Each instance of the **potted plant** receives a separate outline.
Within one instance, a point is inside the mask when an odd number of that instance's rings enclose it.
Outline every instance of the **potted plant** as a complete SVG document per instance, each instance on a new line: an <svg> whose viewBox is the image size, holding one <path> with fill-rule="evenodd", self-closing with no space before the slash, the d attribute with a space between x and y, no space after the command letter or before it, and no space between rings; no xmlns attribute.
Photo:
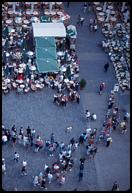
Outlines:
<svg viewBox="0 0 132 193"><path fill-rule="evenodd" d="M82 78L79 83L81 91L86 85L86 80Z"/></svg>

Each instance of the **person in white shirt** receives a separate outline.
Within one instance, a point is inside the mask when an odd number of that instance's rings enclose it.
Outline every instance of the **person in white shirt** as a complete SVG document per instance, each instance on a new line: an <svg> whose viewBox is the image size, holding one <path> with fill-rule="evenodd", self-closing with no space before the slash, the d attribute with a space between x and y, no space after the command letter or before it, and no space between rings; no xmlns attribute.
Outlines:
<svg viewBox="0 0 132 193"><path fill-rule="evenodd" d="M87 120L89 120L91 114L90 113L87 109L85 113Z"/></svg>
<svg viewBox="0 0 132 193"><path fill-rule="evenodd" d="M18 162L19 156L19 155L16 151L14 154L14 161L17 162Z"/></svg>
<svg viewBox="0 0 132 193"><path fill-rule="evenodd" d="M92 121L93 120L96 120L97 118L96 114L94 112L91 116Z"/></svg>
<svg viewBox="0 0 132 193"><path fill-rule="evenodd" d="M2 138L2 143L5 144L6 144L7 140L8 140L6 135L3 135Z"/></svg>
<svg viewBox="0 0 132 193"><path fill-rule="evenodd" d="M48 177L49 185L51 183L53 176L51 173L48 173Z"/></svg>
<svg viewBox="0 0 132 193"><path fill-rule="evenodd" d="M6 167L5 160L6 159L2 158L2 173L5 174L6 174Z"/></svg>

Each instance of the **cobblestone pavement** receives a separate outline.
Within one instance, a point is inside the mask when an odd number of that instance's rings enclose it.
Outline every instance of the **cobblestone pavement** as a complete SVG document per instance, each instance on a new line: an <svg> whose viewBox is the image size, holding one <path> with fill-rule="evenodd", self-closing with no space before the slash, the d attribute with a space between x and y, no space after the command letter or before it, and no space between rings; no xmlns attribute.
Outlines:
<svg viewBox="0 0 132 193"><path fill-rule="evenodd" d="M107 55L97 46L97 42L101 41L103 37L99 30L94 34L89 32L87 24L89 20L93 15L93 13L83 13L82 10L83 3L79 3L71 2L69 8L64 7L71 16L71 24L76 24L78 13L85 17L84 26L82 27L77 27L78 36L77 39L77 51L80 63L80 77L84 77L87 82L86 88L81 93L81 100L79 105L75 103L73 104L68 104L66 108L60 108L53 104L53 90L46 88L43 91L26 95L21 95L16 97L16 93L11 93L8 95L3 97L2 104L2 121L7 127L11 127L15 123L19 130L20 126L22 126L26 129L28 125L35 128L38 134L42 136L44 140L50 137L51 132L55 132L55 139L60 142L61 141L68 143L72 136L76 138L83 132L87 125L86 121L83 114L86 108L97 114L97 121L92 123L90 126L100 128L105 116L108 96L116 81L113 67L111 65L107 75L103 71L103 66L108 59ZM49 186L47 191L60 191L64 190L69 191L74 190L76 187L78 191L93 190L110 190L115 180L119 181L120 189L123 190L128 190L130 185L130 131L125 135L121 135L118 131L112 132L113 144L108 148L102 145L98 145L99 151L93 160L86 160L84 171L84 179L78 184L79 158L85 154L83 145L74 153L75 163L73 170L66 175L66 183L60 187L55 181ZM7 174L2 178L3 188L6 190L13 190L15 186L21 191L42 191L38 188L32 186L33 176L37 175L41 170L42 172L45 163L53 163L56 157L48 158L43 150L35 154L32 149L26 149L20 145L16 145L15 149L8 144L2 147L2 152L3 156L6 160L7 170ZM129 109L129 93L122 94L121 91L118 95L118 102L121 108ZM23 159L26 159L28 163L28 176L23 177L20 175L20 171ZM99 96L97 93L98 84L103 80L106 84L106 90L103 96ZM20 156L20 162L17 164L14 163L13 158L15 150L19 152ZM68 134L65 133L65 128L70 125L73 125L72 133Z"/></svg>

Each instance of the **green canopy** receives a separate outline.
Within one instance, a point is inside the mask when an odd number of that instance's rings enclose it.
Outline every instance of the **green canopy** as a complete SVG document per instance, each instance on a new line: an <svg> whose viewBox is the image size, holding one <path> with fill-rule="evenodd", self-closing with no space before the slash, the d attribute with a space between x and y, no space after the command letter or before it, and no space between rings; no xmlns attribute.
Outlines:
<svg viewBox="0 0 132 193"><path fill-rule="evenodd" d="M55 47L56 46L55 42L55 38L51 37L37 37L35 38L36 42L36 47Z"/></svg>
<svg viewBox="0 0 132 193"><path fill-rule="evenodd" d="M75 31L74 31L71 29L67 30L68 37L69 36L71 36L75 35Z"/></svg>
<svg viewBox="0 0 132 193"><path fill-rule="evenodd" d="M47 22L45 23L50 22L51 22L51 18L48 16L45 15L40 17L40 22L44 23Z"/></svg>
<svg viewBox="0 0 132 193"><path fill-rule="evenodd" d="M56 48L54 47L48 47L42 48L38 47L36 50L36 57L39 58L46 58L57 59L56 50Z"/></svg>
<svg viewBox="0 0 132 193"><path fill-rule="evenodd" d="M38 69L38 71L42 73L47 72L54 72L59 71L59 67L57 61L56 47L55 38L53 37L37 37L35 38L36 42L36 62Z"/></svg>
<svg viewBox="0 0 132 193"><path fill-rule="evenodd" d="M59 67L57 63L57 60L56 60L49 58L44 58L42 59L37 59L37 64L39 72L43 73L48 72L54 72L59 71Z"/></svg>

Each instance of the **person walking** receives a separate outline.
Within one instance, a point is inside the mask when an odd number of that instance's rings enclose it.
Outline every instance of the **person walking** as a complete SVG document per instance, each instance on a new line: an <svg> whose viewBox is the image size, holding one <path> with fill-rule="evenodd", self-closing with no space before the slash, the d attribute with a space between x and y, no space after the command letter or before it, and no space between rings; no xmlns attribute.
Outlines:
<svg viewBox="0 0 132 193"><path fill-rule="evenodd" d="M85 13L88 7L87 2L85 2L83 6L83 12Z"/></svg>
<svg viewBox="0 0 132 193"><path fill-rule="evenodd" d="M84 164L84 163L86 159L83 157L81 158L80 159L80 164Z"/></svg>
<svg viewBox="0 0 132 193"><path fill-rule="evenodd" d="M99 94L101 95L103 91L105 88L105 83L103 81L99 86Z"/></svg>
<svg viewBox="0 0 132 193"><path fill-rule="evenodd" d="M59 181L60 185L63 185L65 182L65 176L63 174L61 177L60 175Z"/></svg>
<svg viewBox="0 0 132 193"><path fill-rule="evenodd" d="M17 132L16 127L14 124L11 129L13 131L16 133Z"/></svg>
<svg viewBox="0 0 132 193"><path fill-rule="evenodd" d="M80 25L80 22L81 18L80 13L77 18L77 25Z"/></svg>
<svg viewBox="0 0 132 193"><path fill-rule="evenodd" d="M35 137L36 129L35 131L34 127L31 131L31 135L34 139Z"/></svg>
<svg viewBox="0 0 132 193"><path fill-rule="evenodd" d="M54 133L51 133L51 143L54 143Z"/></svg>
<svg viewBox="0 0 132 193"><path fill-rule="evenodd" d="M79 173L79 182L82 181L83 175L83 173L82 169Z"/></svg>
<svg viewBox="0 0 132 193"><path fill-rule="evenodd" d="M112 138L109 136L108 138L107 136L106 143L106 147L109 147L112 142Z"/></svg>
<svg viewBox="0 0 132 193"><path fill-rule="evenodd" d="M84 140L84 135L82 133L81 136L79 138L79 144L83 144Z"/></svg>
<svg viewBox="0 0 132 193"><path fill-rule="evenodd" d="M19 153L15 152L14 155L14 161L18 163L19 157Z"/></svg>
<svg viewBox="0 0 132 193"><path fill-rule="evenodd" d="M5 176L6 172L6 167L5 160L6 159L2 158L2 174L4 174Z"/></svg>
<svg viewBox="0 0 132 193"><path fill-rule="evenodd" d="M104 71L107 72L109 67L109 62L107 62L104 66Z"/></svg>
<svg viewBox="0 0 132 193"><path fill-rule="evenodd" d="M93 28L94 32L96 32L98 27L97 26L97 20L95 18L93 21Z"/></svg>
<svg viewBox="0 0 132 193"><path fill-rule="evenodd" d="M70 144L72 144L72 147L74 145L75 141L74 137L70 140Z"/></svg>
<svg viewBox="0 0 132 193"><path fill-rule="evenodd" d="M121 132L122 134L126 134L127 132L127 126L125 124L124 127L123 127Z"/></svg>
<svg viewBox="0 0 132 193"><path fill-rule="evenodd" d="M44 172L40 172L38 176L38 181L40 185L42 183L43 173Z"/></svg>
<svg viewBox="0 0 132 193"><path fill-rule="evenodd" d="M15 146L17 139L17 135L14 131L14 134L12 136L12 140L13 148Z"/></svg>
<svg viewBox="0 0 132 193"><path fill-rule="evenodd" d="M78 148L79 144L78 140L77 142L76 140L73 147L73 151L74 151Z"/></svg>
<svg viewBox="0 0 132 193"><path fill-rule="evenodd" d="M112 191L119 191L119 185L116 180L113 184Z"/></svg>
<svg viewBox="0 0 132 193"><path fill-rule="evenodd" d="M33 184L34 186L38 186L39 185L38 176L35 176L33 180Z"/></svg>
<svg viewBox="0 0 132 193"><path fill-rule="evenodd" d="M91 33L93 29L93 22L94 22L92 18L90 18L89 23L89 29Z"/></svg>
<svg viewBox="0 0 132 193"><path fill-rule="evenodd" d="M80 166L80 172L82 170L83 172L84 167L84 163L81 163Z"/></svg>
<svg viewBox="0 0 132 193"><path fill-rule="evenodd" d="M84 18L82 16L80 19L80 25L83 26L84 20Z"/></svg>
<svg viewBox="0 0 132 193"><path fill-rule="evenodd" d="M18 141L20 145L22 143L24 134L23 127L21 127L19 131L18 137Z"/></svg>
<svg viewBox="0 0 132 193"><path fill-rule="evenodd" d="M7 143L8 139L7 140L7 135L3 134L2 137L2 143L3 145Z"/></svg>
<svg viewBox="0 0 132 193"><path fill-rule="evenodd" d="M90 111L88 110L86 110L85 113L87 121L89 121L89 120L91 116Z"/></svg>
<svg viewBox="0 0 132 193"><path fill-rule="evenodd" d="M48 176L48 183L50 184L52 180L53 176L49 171Z"/></svg>
<svg viewBox="0 0 132 193"><path fill-rule="evenodd" d="M41 184L41 188L47 189L46 184L46 180L44 176L43 176Z"/></svg>
<svg viewBox="0 0 132 193"><path fill-rule="evenodd" d="M10 141L11 137L11 135L10 130L6 130L7 141Z"/></svg>
<svg viewBox="0 0 132 193"><path fill-rule="evenodd" d="M26 128L28 138L30 139L31 135L31 130L29 126L28 126L27 130Z"/></svg>
<svg viewBox="0 0 132 193"><path fill-rule="evenodd" d="M27 162L24 160L23 160L21 172L21 175L27 175L26 166L27 166Z"/></svg>
<svg viewBox="0 0 132 193"><path fill-rule="evenodd" d="M111 108L112 109L114 102L115 101L109 101L108 106L108 108L109 112Z"/></svg>
<svg viewBox="0 0 132 193"><path fill-rule="evenodd" d="M79 93L76 93L76 101L79 105L80 101L80 97Z"/></svg>

